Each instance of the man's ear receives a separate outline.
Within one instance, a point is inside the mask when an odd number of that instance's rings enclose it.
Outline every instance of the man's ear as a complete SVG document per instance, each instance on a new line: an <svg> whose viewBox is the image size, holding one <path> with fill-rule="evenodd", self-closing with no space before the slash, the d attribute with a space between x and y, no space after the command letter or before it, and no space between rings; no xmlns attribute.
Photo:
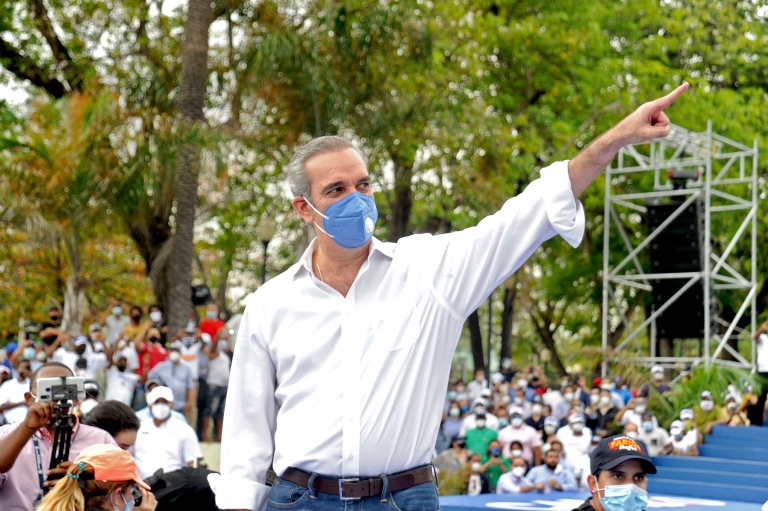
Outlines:
<svg viewBox="0 0 768 511"><path fill-rule="evenodd" d="M24 395L25 402L28 407L33 405L35 403L35 399L30 392L26 392Z"/></svg>
<svg viewBox="0 0 768 511"><path fill-rule="evenodd" d="M305 222L312 224L314 220L311 209L308 203L304 197L298 196L293 198L292 203L295 210L301 217Z"/></svg>
<svg viewBox="0 0 768 511"><path fill-rule="evenodd" d="M598 484L597 479L593 474L589 474L587 478L587 482L589 489L591 493L596 494L598 491Z"/></svg>

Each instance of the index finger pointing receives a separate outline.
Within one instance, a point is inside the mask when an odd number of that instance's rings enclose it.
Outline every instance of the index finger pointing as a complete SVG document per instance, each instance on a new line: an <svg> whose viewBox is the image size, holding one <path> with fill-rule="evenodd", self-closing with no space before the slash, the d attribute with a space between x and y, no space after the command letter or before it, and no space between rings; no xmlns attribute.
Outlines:
<svg viewBox="0 0 768 511"><path fill-rule="evenodd" d="M688 90L689 86L688 82L684 82L684 83L671 92L671 93L656 100L655 101L655 106L662 109L667 107L673 103L677 98Z"/></svg>

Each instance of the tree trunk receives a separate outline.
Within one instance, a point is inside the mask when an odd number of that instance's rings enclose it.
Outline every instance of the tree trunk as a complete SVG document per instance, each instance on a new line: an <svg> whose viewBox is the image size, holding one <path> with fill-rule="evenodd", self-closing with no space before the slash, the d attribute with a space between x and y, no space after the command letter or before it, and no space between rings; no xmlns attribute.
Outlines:
<svg viewBox="0 0 768 511"><path fill-rule="evenodd" d="M483 353L483 342L479 317L477 309L469 315L467 321L470 334L471 348L473 358L474 372L481 369L485 370L485 359Z"/></svg>
<svg viewBox="0 0 768 511"><path fill-rule="evenodd" d="M394 181L393 200L390 207L392 208L388 236L388 241L395 242L401 238L411 234L410 221L413 204L413 198L411 184L413 170L411 165L402 164L397 157L393 157L395 183Z"/></svg>
<svg viewBox="0 0 768 511"><path fill-rule="evenodd" d="M505 288L504 299L504 305L502 317L502 326L500 344L500 356L502 360L506 357L512 358L512 348L511 337L513 322L514 308L517 292L516 288L512 290Z"/></svg>
<svg viewBox="0 0 768 511"><path fill-rule="evenodd" d="M218 283L217 296L216 302L221 316L223 315L223 321L227 321L231 318L231 314L227 307L226 297L228 276L231 270L231 263L230 263Z"/></svg>
<svg viewBox="0 0 768 511"><path fill-rule="evenodd" d="M194 254L194 230L195 212L198 199L199 149L188 145L180 150L177 165L177 177L175 189L176 207L175 217L176 229L172 242L174 247L170 254L168 271L169 283L169 325L172 332L184 327L188 320L191 307L191 279L192 261ZM207 82L208 33L212 17L211 3L206 0L189 0L182 53L181 80L178 99L178 111L184 125L188 128L205 120L203 111Z"/></svg>
<svg viewBox="0 0 768 511"><path fill-rule="evenodd" d="M64 309L62 313L62 330L72 336L82 334L83 320L83 310L86 301L82 277L82 268L80 256L78 251L79 245L78 241L75 236L70 243L64 243L67 252L68 272L64 287Z"/></svg>

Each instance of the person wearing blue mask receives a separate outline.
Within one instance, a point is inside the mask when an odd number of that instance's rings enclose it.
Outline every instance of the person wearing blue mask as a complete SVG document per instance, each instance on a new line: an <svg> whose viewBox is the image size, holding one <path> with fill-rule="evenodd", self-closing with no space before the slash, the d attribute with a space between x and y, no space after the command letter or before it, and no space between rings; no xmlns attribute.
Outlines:
<svg viewBox="0 0 768 511"><path fill-rule="evenodd" d="M374 237L378 213L365 153L342 136L318 137L297 148L287 168L293 208L308 229L313 226L317 235L294 265L266 282L248 299L240 324L225 414L217 502L219 509L348 509L348 499L361 499L354 506L367 509L439 509L431 462L454 354L467 317L544 242L558 235L575 247L581 243L586 223L583 205L577 200L624 146L666 136L671 128L663 110L688 88L686 83L665 97L645 104L569 161L556 162L541 171L541 176L476 226L442 235L420 234L410 236L410 204L393 203L387 212L389 243ZM411 179L400 171L411 163L396 161L392 164L396 196L410 193ZM546 381L534 370L526 373L530 380L528 402ZM271 487L265 484L270 464L279 477ZM416 155L413 140L402 140L402 147ZM386 182L381 201L392 195Z"/></svg>
<svg viewBox="0 0 768 511"><path fill-rule="evenodd" d="M619 435L602 439L590 455L590 474L587 478L589 489L592 494L584 503L572 511L643 511L648 503L647 489L648 485L647 475L657 473L656 468L645 449L633 439L625 435Z"/></svg>

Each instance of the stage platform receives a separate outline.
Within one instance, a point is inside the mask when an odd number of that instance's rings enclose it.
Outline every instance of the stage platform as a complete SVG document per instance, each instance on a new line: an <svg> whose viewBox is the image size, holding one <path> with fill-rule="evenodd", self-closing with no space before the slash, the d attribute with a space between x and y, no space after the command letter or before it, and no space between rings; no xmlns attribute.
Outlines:
<svg viewBox="0 0 768 511"><path fill-rule="evenodd" d="M492 494L470 497L465 495L440 497L440 511L512 510L527 511L571 511L581 505L587 497L588 493L561 493L537 494L499 495ZM654 509L695 511L761 511L762 504L719 500L701 499L690 497L652 495L649 498L648 510Z"/></svg>

